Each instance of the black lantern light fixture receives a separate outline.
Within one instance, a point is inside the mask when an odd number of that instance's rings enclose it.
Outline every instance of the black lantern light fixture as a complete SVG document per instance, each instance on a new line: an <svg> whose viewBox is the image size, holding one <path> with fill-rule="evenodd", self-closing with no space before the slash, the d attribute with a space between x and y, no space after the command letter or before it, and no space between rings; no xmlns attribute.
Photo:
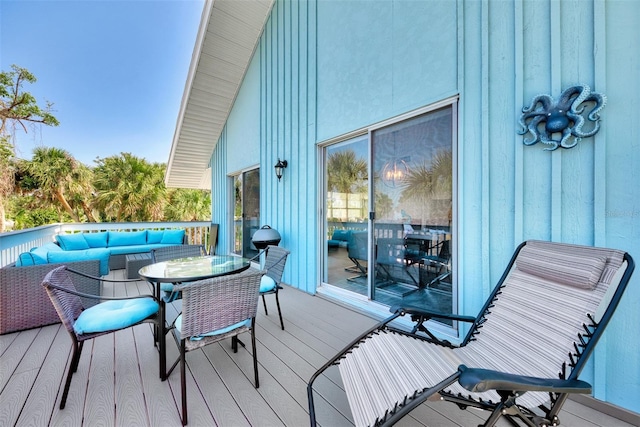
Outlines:
<svg viewBox="0 0 640 427"><path fill-rule="evenodd" d="M278 181L280 181L282 177L284 169L287 168L288 163L285 159L284 161L279 158L278 159L278 160L275 166L274 165L276 177L278 178Z"/></svg>

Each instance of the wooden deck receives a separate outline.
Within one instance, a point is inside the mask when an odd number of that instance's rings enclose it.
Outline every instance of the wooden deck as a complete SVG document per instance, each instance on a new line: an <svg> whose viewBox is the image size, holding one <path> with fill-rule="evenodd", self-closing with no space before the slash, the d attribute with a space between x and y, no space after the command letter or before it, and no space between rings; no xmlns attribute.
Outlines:
<svg viewBox="0 0 640 427"><path fill-rule="evenodd" d="M70 357L70 338L60 324L0 336L0 426L94 426L179 426L180 377L177 369L165 383L158 378L158 355L149 325L142 325L87 342L77 372L73 378L66 408L62 411L58 409L62 385ZM319 297L315 297L287 287L280 295L286 330L280 330L273 297L269 298L270 315L266 316L260 306L257 330L260 388L253 388L252 359L248 349L241 348L234 355L227 340L188 354L188 398L190 426L304 426L309 424L306 391L307 380L331 355L376 321ZM469 410L462 411L451 403L433 402L421 406L397 425L406 426L474 426L482 421L477 412ZM319 422L325 427L351 425L346 401L335 378L326 378L315 383L326 400L316 397ZM564 427L622 427L631 425L569 400L560 418ZM104 288L104 294L129 295L140 292L149 293L148 286L143 281ZM168 361L177 358L177 347L169 335L168 340ZM117 270L111 275L123 279L125 270Z"/></svg>

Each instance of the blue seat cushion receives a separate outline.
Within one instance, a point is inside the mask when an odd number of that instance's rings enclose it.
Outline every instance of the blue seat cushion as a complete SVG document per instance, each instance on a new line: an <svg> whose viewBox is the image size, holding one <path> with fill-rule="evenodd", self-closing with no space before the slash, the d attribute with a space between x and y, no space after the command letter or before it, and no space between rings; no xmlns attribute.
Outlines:
<svg viewBox="0 0 640 427"><path fill-rule="evenodd" d="M164 294L163 299L165 303L170 303L180 298L181 298L181 292L177 291L174 291L174 285L171 283L161 283L160 286L161 290Z"/></svg>
<svg viewBox="0 0 640 427"><path fill-rule="evenodd" d="M191 340L195 341L200 340L206 336L210 336L221 335L227 333L236 329L244 326L249 327L251 326L251 319L246 319L230 326L213 331L203 334L199 336L190 337L190 341ZM174 323L175 326L178 331L181 331L182 327L182 313L176 319Z"/></svg>
<svg viewBox="0 0 640 427"><path fill-rule="evenodd" d="M270 277L266 275L263 275L261 279L260 288L260 293L268 292L273 290L276 286L276 282Z"/></svg>
<svg viewBox="0 0 640 427"><path fill-rule="evenodd" d="M109 274L109 265L110 251L106 248L94 248L92 249L69 251L50 251L47 255L47 259L49 263L64 263L94 260L100 260L100 275L103 276Z"/></svg>
<svg viewBox="0 0 640 427"><path fill-rule="evenodd" d="M158 312L159 306L157 302L150 298L135 298L137 299L117 300L109 300L89 308L82 312L74 324L74 329L77 334L97 333L125 328L135 324Z"/></svg>

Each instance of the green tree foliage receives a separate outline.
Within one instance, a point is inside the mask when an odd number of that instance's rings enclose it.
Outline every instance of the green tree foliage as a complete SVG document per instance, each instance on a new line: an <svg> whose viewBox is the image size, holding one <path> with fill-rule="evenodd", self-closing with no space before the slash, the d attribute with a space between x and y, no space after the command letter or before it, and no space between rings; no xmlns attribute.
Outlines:
<svg viewBox="0 0 640 427"><path fill-rule="evenodd" d="M158 163L150 163L129 153L122 153L118 156L96 159L97 165L94 170L94 185L97 192L96 205L103 215L103 220L110 222L155 221L162 220L167 200L167 194L164 179L165 166Z"/></svg>
<svg viewBox="0 0 640 427"><path fill-rule="evenodd" d="M165 211L165 220L170 221L195 221L210 217L211 209L211 200L210 191L190 189L176 189L170 191L169 202Z"/></svg>
<svg viewBox="0 0 640 427"><path fill-rule="evenodd" d="M14 224L14 229L23 229L56 222L82 222L113 221L119 222L204 220L210 218L211 206L210 191L175 189L168 191L164 184L165 164L152 163L128 153L96 160L96 166L91 168L78 161L68 152L62 149L50 147L39 147L35 149L31 160L17 159L10 137L16 129L28 130L29 126L41 125L58 126L58 121L51 113L52 104L47 102L41 107L32 95L24 90L25 83L36 83L36 78L26 69L13 65L10 72L0 72L0 232L6 231L5 210Z"/></svg>
<svg viewBox="0 0 640 427"><path fill-rule="evenodd" d="M33 180L33 184L38 188L42 199L57 203L75 222L80 222L80 216L74 207L70 205L68 198L70 194L73 198L73 190L79 178L80 165L71 154L64 150L58 148L48 147L37 147L34 151L33 157L31 161L26 163L25 170Z"/></svg>
<svg viewBox="0 0 640 427"><path fill-rule="evenodd" d="M14 185L14 179L15 169L13 159L13 151L11 146L8 142L8 138L4 136L0 135L0 233L6 230L6 212L5 201L12 193Z"/></svg>
<svg viewBox="0 0 640 427"><path fill-rule="evenodd" d="M349 207L349 194L361 194L366 192L368 175L367 163L365 159L358 157L354 151L349 149L344 151L338 151L330 154L327 161L328 178L328 191L331 191L345 194L345 198L346 206Z"/></svg>
<svg viewBox="0 0 640 427"><path fill-rule="evenodd" d="M9 127L14 127L20 125L26 133L28 124L43 124L51 126L56 126L60 123L51 113L51 109L53 104L47 101L44 109L37 104L35 97L28 92L23 91L23 83L35 83L37 79L25 68L20 67L16 65L11 66L13 71L5 72L0 72L0 135L6 135L9 131Z"/></svg>
<svg viewBox="0 0 640 427"><path fill-rule="evenodd" d="M21 127L26 133L28 125L43 124L56 127L60 122L51 114L52 103L46 102L44 108L39 106L34 96L25 91L23 87L25 83L35 83L37 78L25 68L11 65L12 71L6 71L0 72L0 233L6 230L6 215L5 202L13 192L15 168L15 151L9 137L16 127Z"/></svg>

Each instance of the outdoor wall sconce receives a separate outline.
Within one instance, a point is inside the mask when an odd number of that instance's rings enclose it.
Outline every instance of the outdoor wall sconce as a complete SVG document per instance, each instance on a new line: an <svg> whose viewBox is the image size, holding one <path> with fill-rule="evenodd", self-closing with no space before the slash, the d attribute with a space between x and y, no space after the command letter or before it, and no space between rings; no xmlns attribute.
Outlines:
<svg viewBox="0 0 640 427"><path fill-rule="evenodd" d="M279 157L278 160L275 166L274 165L276 177L278 178L278 181L280 181L282 177L284 169L287 168L288 163L286 160L282 161Z"/></svg>
<svg viewBox="0 0 640 427"><path fill-rule="evenodd" d="M540 141L548 146L545 150L552 151L559 147L566 148L574 148L581 139L595 135L600 129L600 118L599 114L606 104L606 96L595 92L591 92L590 87L586 85L577 85L568 88L561 94L559 100L555 101L550 95L541 94L534 97L529 106L523 107L519 123L522 128L518 132L521 136L531 132L532 137L523 141L524 145L533 145ZM582 129L585 122L585 118L594 123L593 128L587 132ZM555 140L553 135L557 135Z"/></svg>

